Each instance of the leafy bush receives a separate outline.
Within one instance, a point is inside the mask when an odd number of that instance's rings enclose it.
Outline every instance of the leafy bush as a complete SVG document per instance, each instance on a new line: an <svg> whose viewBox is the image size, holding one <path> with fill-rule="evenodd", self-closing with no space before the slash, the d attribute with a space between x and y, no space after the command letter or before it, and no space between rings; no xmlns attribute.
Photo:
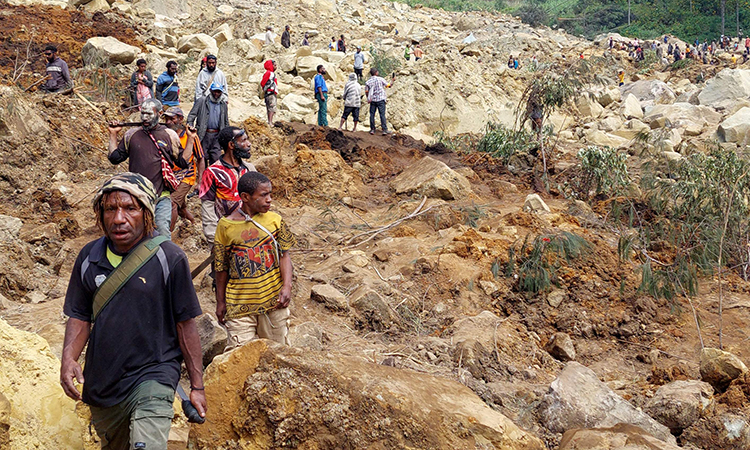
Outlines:
<svg viewBox="0 0 750 450"><path fill-rule="evenodd" d="M371 66L377 69L381 77L387 78L401 67L401 62L399 58L388 56L384 51L370 46L370 53L372 57L372 62Z"/></svg>
<svg viewBox="0 0 750 450"><path fill-rule="evenodd" d="M634 225L638 227L637 236L625 235L620 238L621 258L628 259L634 250L641 263L641 291L656 297L671 299L680 294L693 295L697 292L698 278L701 274L710 274L718 267L728 267L739 272L746 281L750 278L750 224L747 219L750 209L750 163L745 155L716 146L707 154L697 152L665 167L662 161L644 165L642 184L646 198L646 204L634 205L638 215Z"/></svg>
<svg viewBox="0 0 750 450"><path fill-rule="evenodd" d="M516 130L510 129L501 124L489 122L485 127L484 133L477 146L477 151L488 153L494 157L503 160L506 164L511 156L518 152L528 152L539 145L533 133L523 129Z"/></svg>
<svg viewBox="0 0 750 450"><path fill-rule="evenodd" d="M620 194L628 187L631 181L627 170L626 162L628 157L626 153L619 153L614 149L608 147L588 146L577 153L581 161L580 191L587 197L591 191L595 190L595 195L604 195L608 197Z"/></svg>
<svg viewBox="0 0 750 450"><path fill-rule="evenodd" d="M548 19L548 15L545 9L541 6L537 4L526 4L517 9L515 13L521 20L523 22L532 26L539 26L547 23Z"/></svg>
<svg viewBox="0 0 750 450"><path fill-rule="evenodd" d="M509 261L506 267L505 275L509 277L517 276L518 283L517 288L524 292L537 293L548 289L553 283L557 283L556 271L565 263L581 257L590 250L590 244L582 237L570 232L564 231L557 234L549 234L539 235L530 244L528 234L522 244L520 250L516 251L514 246L509 247Z"/></svg>

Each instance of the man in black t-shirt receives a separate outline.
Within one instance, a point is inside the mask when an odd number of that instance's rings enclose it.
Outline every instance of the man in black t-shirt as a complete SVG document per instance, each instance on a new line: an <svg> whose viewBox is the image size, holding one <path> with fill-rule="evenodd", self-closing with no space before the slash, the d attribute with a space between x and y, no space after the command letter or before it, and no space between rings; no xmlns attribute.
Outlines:
<svg viewBox="0 0 750 450"><path fill-rule="evenodd" d="M191 278L187 257L178 246L167 240L156 246L158 250L139 267L129 272L133 274L96 313L94 302L96 291L118 267L129 265L127 257L142 245L154 244L154 213L156 193L151 182L142 175L126 172L107 181L94 198L96 221L105 236L86 245L78 255L71 276L64 305L64 313L68 316L61 362L61 384L67 396L90 405L93 423L102 441L102 448L114 450L137 448L166 448L173 411L173 403L183 356L191 384L190 399L201 416L205 416L206 401L203 389L201 345L194 318L202 313ZM85 369L77 362L87 343ZM82 394L74 382L83 383Z"/></svg>

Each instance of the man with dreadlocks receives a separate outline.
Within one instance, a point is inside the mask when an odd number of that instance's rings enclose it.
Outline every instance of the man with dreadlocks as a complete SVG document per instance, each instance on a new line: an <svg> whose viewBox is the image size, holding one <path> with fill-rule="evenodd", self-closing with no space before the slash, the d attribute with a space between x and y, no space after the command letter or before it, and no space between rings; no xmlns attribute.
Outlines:
<svg viewBox="0 0 750 450"><path fill-rule="evenodd" d="M102 441L102 448L110 450L149 448L166 448L173 412L173 405L183 357L191 385L190 400L201 416L205 416L206 401L203 389L201 344L194 318L202 313L191 278L187 257L179 247L164 236L156 234L154 217L157 194L152 183L143 175L127 172L116 175L105 183L94 198L93 207L96 221L104 236L86 245L79 254L73 268L64 304L64 313L69 317L65 332L60 381L66 395L90 405L93 423ZM77 360L88 342L84 370ZM82 394L74 382L83 383Z"/></svg>

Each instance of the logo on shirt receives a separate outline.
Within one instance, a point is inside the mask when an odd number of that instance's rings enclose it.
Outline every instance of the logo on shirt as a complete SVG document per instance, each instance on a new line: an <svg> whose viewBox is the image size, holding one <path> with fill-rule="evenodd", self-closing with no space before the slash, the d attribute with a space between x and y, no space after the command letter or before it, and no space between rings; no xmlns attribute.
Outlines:
<svg viewBox="0 0 750 450"><path fill-rule="evenodd" d="M97 288L106 280L106 276L102 274L100 274L96 276L94 280L97 287Z"/></svg>

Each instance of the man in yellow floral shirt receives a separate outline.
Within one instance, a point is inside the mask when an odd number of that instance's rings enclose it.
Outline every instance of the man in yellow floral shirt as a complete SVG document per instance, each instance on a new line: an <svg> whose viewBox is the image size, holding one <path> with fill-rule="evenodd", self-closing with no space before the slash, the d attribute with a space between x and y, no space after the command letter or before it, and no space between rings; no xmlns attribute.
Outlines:
<svg viewBox="0 0 750 450"><path fill-rule="evenodd" d="M293 270L289 251L296 241L279 214L270 211L272 186L269 178L257 172L248 172L241 177L238 184L238 192L243 205L218 222L214 243L214 251L216 278L217 319L225 324L229 334L227 349L235 348L257 338L266 338L288 346L288 329Z"/></svg>

